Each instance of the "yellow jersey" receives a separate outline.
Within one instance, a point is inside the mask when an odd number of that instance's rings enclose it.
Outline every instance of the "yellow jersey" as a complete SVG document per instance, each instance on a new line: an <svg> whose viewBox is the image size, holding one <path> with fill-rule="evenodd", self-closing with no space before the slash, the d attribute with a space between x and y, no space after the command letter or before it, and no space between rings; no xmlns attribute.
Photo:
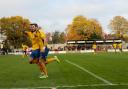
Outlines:
<svg viewBox="0 0 128 89"><path fill-rule="evenodd" d="M36 33L38 32L26 32L30 39L32 43L32 50L40 49L40 44L39 46L40 39L39 38L39 34Z"/></svg>
<svg viewBox="0 0 128 89"><path fill-rule="evenodd" d="M92 48L95 49L97 48L96 44L93 44Z"/></svg>
<svg viewBox="0 0 128 89"><path fill-rule="evenodd" d="M45 32L41 30L38 30L38 33L39 31L41 41L39 43L41 52L42 51L44 51L44 46L46 46L47 45Z"/></svg>
<svg viewBox="0 0 128 89"><path fill-rule="evenodd" d="M25 45L22 44L23 51L25 51L29 48L27 47L29 46Z"/></svg>
<svg viewBox="0 0 128 89"><path fill-rule="evenodd" d="M118 46L119 49L123 48L122 47L122 43L119 43Z"/></svg>
<svg viewBox="0 0 128 89"><path fill-rule="evenodd" d="M32 42L32 50L34 50L38 49L43 50L44 46L47 45L47 42L45 41L46 37L45 33L43 32L45 31L39 30L38 30L34 32L27 32L27 33L29 37Z"/></svg>
<svg viewBox="0 0 128 89"><path fill-rule="evenodd" d="M117 47L117 44L115 42L113 45L114 49L118 48Z"/></svg>

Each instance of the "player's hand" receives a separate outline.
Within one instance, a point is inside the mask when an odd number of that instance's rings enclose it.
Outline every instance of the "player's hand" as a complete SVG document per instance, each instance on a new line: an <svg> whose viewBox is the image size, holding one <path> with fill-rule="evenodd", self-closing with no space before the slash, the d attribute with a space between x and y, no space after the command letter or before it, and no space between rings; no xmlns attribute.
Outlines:
<svg viewBox="0 0 128 89"><path fill-rule="evenodd" d="M22 30L23 34L24 33L28 32L26 30Z"/></svg>
<svg viewBox="0 0 128 89"><path fill-rule="evenodd" d="M43 52L45 51L45 47L43 47L43 49L42 47L40 51Z"/></svg>

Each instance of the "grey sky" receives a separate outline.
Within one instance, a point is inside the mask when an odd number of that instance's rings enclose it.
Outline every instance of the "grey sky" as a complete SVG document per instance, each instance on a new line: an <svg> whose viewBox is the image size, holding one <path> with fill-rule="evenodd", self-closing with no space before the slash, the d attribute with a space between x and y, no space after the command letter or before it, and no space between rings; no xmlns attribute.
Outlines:
<svg viewBox="0 0 128 89"><path fill-rule="evenodd" d="M128 0L9 0L0 0L0 17L12 16L16 16L17 15L22 16L31 20L31 22L35 22L39 24L40 26L44 28L45 31L50 32L57 30L62 31L64 31L67 25L71 23L73 18L78 15L82 15L88 18L94 18L100 21L105 32L109 32L111 31L107 28L107 24L108 26L110 20L115 16L120 15L125 17L126 19L128 16Z"/></svg>

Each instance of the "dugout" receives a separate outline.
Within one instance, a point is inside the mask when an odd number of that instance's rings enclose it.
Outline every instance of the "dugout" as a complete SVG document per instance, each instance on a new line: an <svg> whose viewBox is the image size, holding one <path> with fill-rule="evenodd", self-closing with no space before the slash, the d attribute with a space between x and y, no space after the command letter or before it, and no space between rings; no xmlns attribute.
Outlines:
<svg viewBox="0 0 128 89"><path fill-rule="evenodd" d="M101 51L105 50L106 51L108 49L113 49L113 46L111 46L115 43L120 44L118 43L122 43L122 40L118 39L110 40L112 39L108 40L68 40L66 44L67 48L69 51L80 50L88 50L92 49L92 46L95 42L97 46L97 50Z"/></svg>

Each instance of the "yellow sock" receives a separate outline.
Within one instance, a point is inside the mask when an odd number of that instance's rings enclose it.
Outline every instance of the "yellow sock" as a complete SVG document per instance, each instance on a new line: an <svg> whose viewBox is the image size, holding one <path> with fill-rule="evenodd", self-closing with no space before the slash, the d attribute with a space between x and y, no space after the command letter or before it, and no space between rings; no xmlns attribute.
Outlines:
<svg viewBox="0 0 128 89"><path fill-rule="evenodd" d="M46 62L47 64L52 62L57 60L54 58L49 58L49 60L48 58Z"/></svg>

